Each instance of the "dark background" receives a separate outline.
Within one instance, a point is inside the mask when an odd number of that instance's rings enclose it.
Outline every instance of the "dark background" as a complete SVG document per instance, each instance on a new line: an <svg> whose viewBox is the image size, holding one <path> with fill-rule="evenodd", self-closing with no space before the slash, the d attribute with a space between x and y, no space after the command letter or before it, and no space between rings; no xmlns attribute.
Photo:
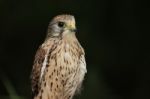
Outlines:
<svg viewBox="0 0 150 99"><path fill-rule="evenodd" d="M35 53L39 45L44 41L48 24L51 18L59 14L63 14L65 13L74 15L76 19L78 30L77 36L82 45L85 49L86 53L87 66L88 74L87 74L83 85L84 87L82 93L74 99L150 99L150 74L149 70L150 58L150 49L149 45L150 41L150 16L149 14L150 12L148 0L147 1L143 0L139 1L140 0L0 0L0 99L31 99L30 74L34 58Z"/></svg>

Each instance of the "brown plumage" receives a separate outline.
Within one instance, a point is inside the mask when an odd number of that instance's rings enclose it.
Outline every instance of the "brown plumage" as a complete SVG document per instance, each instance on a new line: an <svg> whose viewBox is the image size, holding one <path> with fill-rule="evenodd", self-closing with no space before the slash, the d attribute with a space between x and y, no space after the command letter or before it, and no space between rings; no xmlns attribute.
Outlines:
<svg viewBox="0 0 150 99"><path fill-rule="evenodd" d="M79 90L85 74L86 72L86 65L84 55L84 51L80 44L79 43L75 35L75 30L76 30L74 17L71 15L61 15L54 17L54 18L50 23L48 27L47 36L44 42L39 48L36 54L31 77L32 81L31 83L32 85L33 99L72 99L72 98L77 90Z"/></svg>

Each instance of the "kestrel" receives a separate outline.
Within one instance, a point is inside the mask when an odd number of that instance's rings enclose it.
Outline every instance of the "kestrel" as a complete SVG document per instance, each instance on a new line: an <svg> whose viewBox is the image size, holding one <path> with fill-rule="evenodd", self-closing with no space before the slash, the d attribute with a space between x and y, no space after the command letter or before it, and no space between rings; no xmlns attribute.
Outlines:
<svg viewBox="0 0 150 99"><path fill-rule="evenodd" d="M32 87L33 99L72 99L75 93L80 89L84 76L87 71L86 69L85 54L83 49L76 37L75 35L76 31L75 20L74 16L70 15L59 15L55 17L54 17L50 23L48 27L47 35L45 40L44 42L39 48L36 53L33 67L31 76L32 82L31 80Z"/></svg>

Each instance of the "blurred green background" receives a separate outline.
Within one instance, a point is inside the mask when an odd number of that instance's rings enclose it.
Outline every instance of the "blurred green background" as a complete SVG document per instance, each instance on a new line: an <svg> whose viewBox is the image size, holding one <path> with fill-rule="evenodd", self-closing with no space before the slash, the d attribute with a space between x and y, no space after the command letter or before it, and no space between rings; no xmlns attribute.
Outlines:
<svg viewBox="0 0 150 99"><path fill-rule="evenodd" d="M76 19L78 31L77 36L83 47L85 48L86 54L87 65L88 73L85 78L81 95L75 97L74 99L150 99L150 74L149 70L150 58L150 49L149 45L150 41L150 17L149 13L150 11L148 1L144 0L0 0L0 99L31 99L30 75L35 53L39 45L43 42L45 37L48 24L51 18L59 14L63 14L65 13L74 15Z"/></svg>

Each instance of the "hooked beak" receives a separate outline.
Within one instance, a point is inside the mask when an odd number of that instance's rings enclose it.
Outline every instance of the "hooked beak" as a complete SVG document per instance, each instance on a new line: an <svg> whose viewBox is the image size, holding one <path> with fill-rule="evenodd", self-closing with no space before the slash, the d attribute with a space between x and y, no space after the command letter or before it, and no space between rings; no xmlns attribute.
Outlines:
<svg viewBox="0 0 150 99"><path fill-rule="evenodd" d="M75 32L76 34L77 30L76 28L74 29L70 29L71 32Z"/></svg>
<svg viewBox="0 0 150 99"><path fill-rule="evenodd" d="M70 24L72 25L68 26L69 31L72 32L77 32L77 30L75 26L75 24Z"/></svg>
<svg viewBox="0 0 150 99"><path fill-rule="evenodd" d="M74 21L70 21L67 27L68 27L68 30L73 33L77 32L76 26Z"/></svg>

